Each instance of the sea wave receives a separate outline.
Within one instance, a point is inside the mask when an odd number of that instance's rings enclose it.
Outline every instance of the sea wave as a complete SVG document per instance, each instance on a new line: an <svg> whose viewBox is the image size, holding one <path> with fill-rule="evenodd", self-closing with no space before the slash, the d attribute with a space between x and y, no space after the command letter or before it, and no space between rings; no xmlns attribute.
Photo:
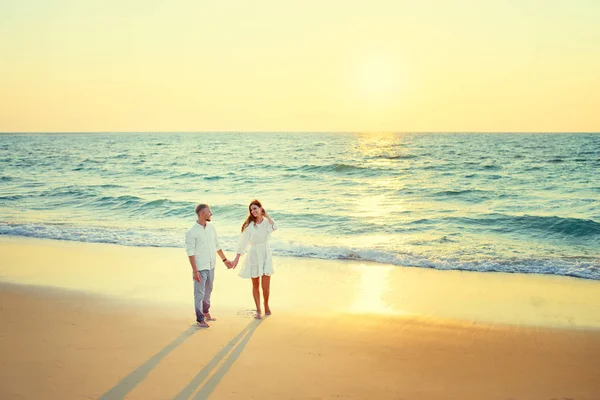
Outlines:
<svg viewBox="0 0 600 400"><path fill-rule="evenodd" d="M372 157L371 158L379 159L398 160L410 160L418 158L418 156L413 154L397 154L393 155L380 155Z"/></svg>
<svg viewBox="0 0 600 400"><path fill-rule="evenodd" d="M183 239L177 237L171 233L139 229L134 230L122 229L113 229L105 227L90 227L74 226L62 224L10 223L0 222L0 235L20 236L36 238L85 242L116 244L128 246L145 247L178 247L182 245Z"/></svg>
<svg viewBox="0 0 600 400"><path fill-rule="evenodd" d="M333 164L319 165L305 165L297 167L287 167L285 171L294 172L326 173L331 173L343 175L361 175L370 176L384 172L390 172L390 169L376 167L362 166L344 163L331 163Z"/></svg>
<svg viewBox="0 0 600 400"><path fill-rule="evenodd" d="M519 216L499 214L492 214L476 218L455 218L459 224L467 224L470 226L481 226L492 227L492 230L497 232L530 234L534 233L550 236L554 236L580 238L596 238L600 241L600 223L592 220L551 216L519 215Z"/></svg>
<svg viewBox="0 0 600 400"><path fill-rule="evenodd" d="M351 260L390 264L400 266L418 267L442 270L457 270L487 272L522 273L530 273L569 276L588 279L600 280L600 257L569 257L538 259L532 258L499 258L490 257L482 259L464 258L453 256L429 256L408 252L397 252L374 249L361 249L338 246L317 246L294 241L288 242L277 239L270 242L274 255L312 258L330 260ZM82 227L60 224L0 223L0 235L18 236L47 239L114 244L139 247L161 247L184 248L183 232L149 230L145 229L117 229L105 227ZM230 251L236 247L237 236L220 236L224 249ZM436 240L441 243L449 240L446 236Z"/></svg>
<svg viewBox="0 0 600 400"><path fill-rule="evenodd" d="M432 194L432 198L439 200L445 200L450 198L467 202L472 203L478 203L483 202L490 199L495 194L492 192L484 190L470 189L465 189L463 190L449 190L439 191Z"/></svg>
<svg viewBox="0 0 600 400"><path fill-rule="evenodd" d="M1 204L6 201L7 202L18 201L26 197L27 196L19 195L10 195L6 196L0 196L0 204Z"/></svg>

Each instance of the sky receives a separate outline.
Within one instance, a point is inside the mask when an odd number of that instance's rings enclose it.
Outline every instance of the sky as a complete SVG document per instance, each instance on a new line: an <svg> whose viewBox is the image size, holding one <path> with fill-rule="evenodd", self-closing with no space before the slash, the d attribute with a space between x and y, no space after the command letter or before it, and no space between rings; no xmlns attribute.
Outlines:
<svg viewBox="0 0 600 400"><path fill-rule="evenodd" d="M0 132L317 131L419 132L444 131L541 132L600 132L600 1L594 0L239 0L1 0L0 9Z"/></svg>

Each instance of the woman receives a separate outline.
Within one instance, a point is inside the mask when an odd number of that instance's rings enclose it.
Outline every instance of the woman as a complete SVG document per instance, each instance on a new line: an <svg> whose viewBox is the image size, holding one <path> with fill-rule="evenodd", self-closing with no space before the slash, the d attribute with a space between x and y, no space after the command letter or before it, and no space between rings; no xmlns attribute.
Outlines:
<svg viewBox="0 0 600 400"><path fill-rule="evenodd" d="M245 252L246 246L251 245L239 275L240 277L252 279L253 295L257 311L255 318L259 319L263 317L260 304L260 285L262 282L265 315L270 315L271 311L269 307L270 282L271 276L274 272L271 253L268 243L269 236L277 227L274 221L263 208L259 200L253 200L249 206L249 214L242 226L242 233L238 242L237 254L232 263L234 269L237 265L241 254Z"/></svg>

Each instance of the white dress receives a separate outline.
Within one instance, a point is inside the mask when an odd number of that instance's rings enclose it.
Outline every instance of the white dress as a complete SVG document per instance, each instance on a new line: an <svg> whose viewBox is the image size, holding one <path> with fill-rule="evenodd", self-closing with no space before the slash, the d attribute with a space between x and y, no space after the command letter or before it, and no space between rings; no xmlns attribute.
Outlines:
<svg viewBox="0 0 600 400"><path fill-rule="evenodd" d="M265 217L259 225L252 222L248 225L242 233L239 239L237 249L237 254L243 254L249 244L250 248L246 256L239 274L241 278L256 278L264 275L271 276L274 272L271 252L268 242L270 235L277 227L274 220L272 226Z"/></svg>

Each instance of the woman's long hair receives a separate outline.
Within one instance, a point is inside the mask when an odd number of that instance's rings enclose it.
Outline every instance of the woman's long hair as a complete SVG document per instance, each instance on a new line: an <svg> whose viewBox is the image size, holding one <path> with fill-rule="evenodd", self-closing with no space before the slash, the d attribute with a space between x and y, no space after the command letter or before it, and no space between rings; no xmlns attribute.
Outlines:
<svg viewBox="0 0 600 400"><path fill-rule="evenodd" d="M251 210L252 205L256 205L261 208L262 208L262 203L261 205L260 201L255 199L248 205L249 214L248 216L242 225L241 232L243 232L252 222L256 223L256 218L252 215Z"/></svg>

